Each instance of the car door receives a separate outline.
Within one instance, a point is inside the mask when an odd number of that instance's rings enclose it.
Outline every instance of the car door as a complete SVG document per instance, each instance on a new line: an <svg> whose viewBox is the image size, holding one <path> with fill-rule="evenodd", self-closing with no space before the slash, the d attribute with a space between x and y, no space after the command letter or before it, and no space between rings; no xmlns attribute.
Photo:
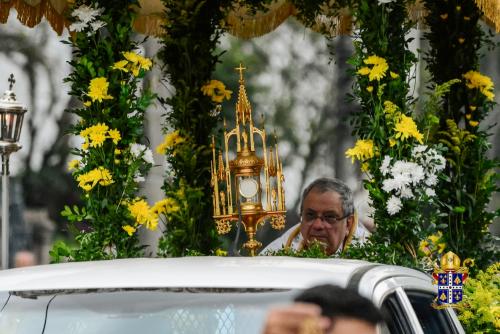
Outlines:
<svg viewBox="0 0 500 334"><path fill-rule="evenodd" d="M439 333L465 334L453 310L449 309L437 310L430 305L437 294L437 287L432 284L432 278L424 273L405 268L393 266L376 266L367 271L359 281L357 288L361 294L368 297L387 314L387 324L381 327L381 333L387 334L402 333L416 334Z"/></svg>

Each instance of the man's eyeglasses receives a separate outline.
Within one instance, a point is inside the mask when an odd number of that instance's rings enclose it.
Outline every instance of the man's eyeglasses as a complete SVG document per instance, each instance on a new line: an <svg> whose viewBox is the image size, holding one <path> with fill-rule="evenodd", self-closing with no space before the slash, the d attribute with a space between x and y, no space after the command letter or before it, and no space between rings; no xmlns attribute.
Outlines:
<svg viewBox="0 0 500 334"><path fill-rule="evenodd" d="M322 216L312 212L306 212L303 217L304 221L309 224L312 224L315 220L319 218L321 220L329 224L330 225L334 225L337 223L350 216L352 214L348 214L342 217L338 217L332 214L326 214Z"/></svg>

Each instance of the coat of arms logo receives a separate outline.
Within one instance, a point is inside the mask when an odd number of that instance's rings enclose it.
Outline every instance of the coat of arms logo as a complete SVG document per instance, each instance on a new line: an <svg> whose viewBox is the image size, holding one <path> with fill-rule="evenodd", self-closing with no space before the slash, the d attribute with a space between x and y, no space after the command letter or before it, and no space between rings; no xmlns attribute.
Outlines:
<svg viewBox="0 0 500 334"><path fill-rule="evenodd" d="M462 300L463 284L468 279L468 271L467 267L460 267L461 261L459 257L454 253L450 251L443 255L441 258L440 268L436 265L432 275L434 279L433 284L438 284L438 294L432 305L434 308L441 309L447 307L456 307L456 304Z"/></svg>

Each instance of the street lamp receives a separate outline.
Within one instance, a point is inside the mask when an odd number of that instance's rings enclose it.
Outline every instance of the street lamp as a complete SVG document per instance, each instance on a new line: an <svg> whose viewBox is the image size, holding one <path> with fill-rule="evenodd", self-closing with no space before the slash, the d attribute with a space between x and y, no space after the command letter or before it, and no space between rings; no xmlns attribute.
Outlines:
<svg viewBox="0 0 500 334"><path fill-rule="evenodd" d="M18 143L22 126L24 113L28 110L16 101L16 96L12 90L15 80L12 73L9 78L9 88L0 100L0 153L2 156L2 206L1 221L2 219L1 238L2 248L1 261L2 269L8 269L9 263L9 190L8 184L9 166L9 158L11 153L18 151L22 147Z"/></svg>
<svg viewBox="0 0 500 334"><path fill-rule="evenodd" d="M216 154L214 139L212 137L212 148L213 160L211 166L211 184L213 188L213 203L214 209L213 216L217 225L217 233L222 234L228 233L231 228L231 222L240 222L243 226L248 238L247 242L243 245L249 252L251 256L256 255L256 251L262 245L255 237L258 227L268 219L273 228L279 230L284 228L286 211L283 185L284 179L282 164L278 155L278 147L276 142L274 149L267 147L265 128L260 129L255 126L253 122L251 106L246 94L243 76L244 67L240 64L237 69L240 73L238 101L235 110L235 118L236 126L228 132L224 123L224 158L222 150ZM229 160L230 147L230 139L235 144L236 158ZM260 152L256 152L259 141L261 145ZM264 186L261 181L261 172L263 176Z"/></svg>

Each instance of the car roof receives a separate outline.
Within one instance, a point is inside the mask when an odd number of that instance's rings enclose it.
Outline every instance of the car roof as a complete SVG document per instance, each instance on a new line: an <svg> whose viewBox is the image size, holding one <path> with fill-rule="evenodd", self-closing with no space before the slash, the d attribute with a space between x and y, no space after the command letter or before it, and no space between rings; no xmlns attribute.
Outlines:
<svg viewBox="0 0 500 334"><path fill-rule="evenodd" d="M323 283L330 283L345 287L356 273L368 271L374 265L366 261L335 259L314 259L266 256L252 257L214 257L198 257L164 258L160 259L150 258L122 259L102 261L64 263L20 268L0 271L0 291L27 291L50 290L85 289L130 288L255 288L300 289ZM384 266L390 272L401 275L401 272L423 274L406 268L393 266Z"/></svg>

